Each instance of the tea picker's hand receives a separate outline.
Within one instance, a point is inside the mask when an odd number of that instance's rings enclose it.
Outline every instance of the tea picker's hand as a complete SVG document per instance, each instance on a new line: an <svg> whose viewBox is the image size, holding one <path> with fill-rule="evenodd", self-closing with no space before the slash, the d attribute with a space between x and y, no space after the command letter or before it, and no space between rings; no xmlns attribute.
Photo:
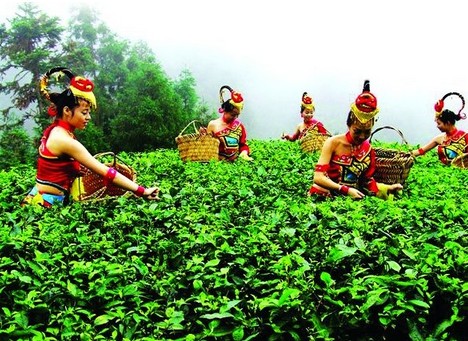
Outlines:
<svg viewBox="0 0 468 341"><path fill-rule="evenodd" d="M244 151L240 153L239 157L244 160L249 161L253 161L253 158L250 157L246 151Z"/></svg>
<svg viewBox="0 0 468 341"><path fill-rule="evenodd" d="M143 196L145 199L150 200L160 200L159 195L159 191L161 190L157 187L149 187L151 188L146 188L144 193Z"/></svg>

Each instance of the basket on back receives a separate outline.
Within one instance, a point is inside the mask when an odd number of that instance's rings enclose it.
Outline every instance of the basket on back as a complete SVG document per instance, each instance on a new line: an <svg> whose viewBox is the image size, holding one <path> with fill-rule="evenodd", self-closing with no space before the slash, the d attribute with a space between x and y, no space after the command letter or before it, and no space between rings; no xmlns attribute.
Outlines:
<svg viewBox="0 0 468 341"><path fill-rule="evenodd" d="M387 184L392 184L399 183L403 185L409 175L410 170L414 163L414 158L410 152L399 150L380 147L373 147L376 155L376 169L374 175L375 181ZM408 144L400 130L390 126L384 126L375 130L370 137L370 142L378 131L385 129L390 129L396 131L400 136L404 144L408 147Z"/></svg>
<svg viewBox="0 0 468 341"><path fill-rule="evenodd" d="M175 139L176 143L177 143L180 156L183 161L189 161L208 162L211 160L219 160L219 140L210 134L201 134L195 124L199 122L195 120L189 123ZM194 133L184 134L185 130L190 126L194 128Z"/></svg>
<svg viewBox="0 0 468 341"><path fill-rule="evenodd" d="M319 151L321 150L324 143L331 135L330 133L324 134L319 133L316 129L310 129L306 134L306 135L299 140L299 143L302 151L308 153L312 152Z"/></svg>
<svg viewBox="0 0 468 341"><path fill-rule="evenodd" d="M104 177L93 172L89 169L83 166L82 167L82 171L83 175L75 180L71 191L73 199L79 201L83 201L100 199L104 199L110 197L121 196L131 192L129 192L111 183L106 186L104 181ZM115 168L120 173L133 181L136 181L136 174L132 167L127 165L112 152L98 153L94 157L108 166Z"/></svg>

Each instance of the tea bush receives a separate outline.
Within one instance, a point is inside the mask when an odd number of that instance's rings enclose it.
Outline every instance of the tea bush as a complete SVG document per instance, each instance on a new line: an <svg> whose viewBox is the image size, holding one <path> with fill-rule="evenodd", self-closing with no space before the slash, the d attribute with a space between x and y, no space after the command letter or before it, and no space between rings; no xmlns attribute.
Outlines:
<svg viewBox="0 0 468 341"><path fill-rule="evenodd" d="M26 165L0 173L0 228L1 242L0 337L21 340L200 340L204 339L235 340L462 340L467 323L467 231L468 209L466 204L468 171L442 166L433 153L417 159L401 195L390 202L371 197L357 202L343 196L322 202L307 196L318 154L303 154L297 144L281 141L250 141L255 162L182 163L176 149L163 149L148 153L122 154L118 155L138 171L138 183L148 186L155 184L161 187L161 201L155 202L129 197L81 203L46 210L18 205L34 182L35 169Z"/></svg>

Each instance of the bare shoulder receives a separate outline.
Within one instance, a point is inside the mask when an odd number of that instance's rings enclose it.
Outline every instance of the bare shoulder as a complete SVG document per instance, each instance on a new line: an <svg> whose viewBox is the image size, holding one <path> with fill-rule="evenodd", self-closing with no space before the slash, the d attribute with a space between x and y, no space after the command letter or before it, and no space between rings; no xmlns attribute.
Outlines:
<svg viewBox="0 0 468 341"><path fill-rule="evenodd" d="M220 124L221 119L218 118L210 121L207 126L207 129L210 133L211 132L217 131Z"/></svg>
<svg viewBox="0 0 468 341"><path fill-rule="evenodd" d="M446 137L446 133L441 133L443 134L440 134L434 137L431 141L431 142L436 144L438 145L442 144Z"/></svg>
<svg viewBox="0 0 468 341"><path fill-rule="evenodd" d="M328 138L328 139L324 142L327 143L330 145L336 146L344 143L345 141L346 143L346 139L344 134L338 134L340 135L335 135Z"/></svg>
<svg viewBox="0 0 468 341"><path fill-rule="evenodd" d="M47 141L47 148L54 154L59 156L67 152L65 152L69 144L74 144L75 140L71 134L66 130L60 127L56 127L52 129L52 130Z"/></svg>

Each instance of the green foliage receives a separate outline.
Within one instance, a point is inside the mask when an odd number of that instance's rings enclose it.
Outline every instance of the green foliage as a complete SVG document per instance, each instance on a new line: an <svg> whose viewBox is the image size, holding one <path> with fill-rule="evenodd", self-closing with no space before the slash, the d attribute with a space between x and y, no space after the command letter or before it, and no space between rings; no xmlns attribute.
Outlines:
<svg viewBox="0 0 468 341"><path fill-rule="evenodd" d="M0 169L6 169L15 166L26 164L32 165L35 158L35 151L31 139L25 130L20 127L15 127L13 128L9 128L0 133Z"/></svg>
<svg viewBox="0 0 468 341"><path fill-rule="evenodd" d="M184 70L176 81L169 79L146 44L140 42L133 44L119 38L107 28L95 11L84 5L74 7L66 27L60 27L59 18L48 16L31 3L19 6L19 14L11 20L11 27L1 26L0 33L2 40L0 44L0 75L9 74L0 83L0 92L9 95L14 105L1 109L6 123L13 109L27 110L22 119L34 119L38 127L35 131L39 134L51 120L45 115L47 104L40 94L37 81L44 72L55 66L67 66L77 74L90 77L95 84L95 92L99 108L92 114L96 130L83 134L92 151L109 146L119 151L143 151L158 148L175 146L174 138L187 123L195 118L204 119L209 117L206 105L200 104L195 90L196 82L189 70ZM102 141L92 140L85 136L100 137Z"/></svg>
<svg viewBox="0 0 468 341"><path fill-rule="evenodd" d="M183 104L182 110L187 113L189 117L193 115L193 111L195 110L198 100L197 95L195 91L196 82L190 71L188 69L184 69L181 73L179 77L174 84L174 89L177 94L182 98L182 106Z"/></svg>
<svg viewBox="0 0 468 341"><path fill-rule="evenodd" d="M176 93L172 83L168 79L160 66L151 60L147 61L143 58L145 51L140 48L133 51L133 58L129 60L131 71L127 79L124 92L117 95L117 100L119 104L115 109L117 115L111 122L111 132L114 150L139 151L149 150L158 147L175 146L174 137L178 135L180 127L190 118L189 113L184 112L180 98Z"/></svg>
<svg viewBox="0 0 468 341"><path fill-rule="evenodd" d="M76 135L79 140L88 150L93 155L101 152L110 150L110 146L107 139L106 140L105 135L101 128L96 126L91 120L84 131L76 131Z"/></svg>
<svg viewBox="0 0 468 341"><path fill-rule="evenodd" d="M19 14L10 21L10 27L6 28L2 34L3 38L0 44L0 75L8 73L9 77L1 81L0 92L11 96L15 108L25 111L24 119L35 117L42 108L35 106L40 96L37 81L48 64L52 62L57 53L61 34L63 30L60 26L56 17L52 18L40 12L35 4L29 3L19 4ZM5 117L9 115L12 108L7 108L4 112Z"/></svg>
<svg viewBox="0 0 468 341"><path fill-rule="evenodd" d="M342 196L328 201L307 196L318 154L302 154L297 144L284 141L249 141L255 162L182 163L176 149L162 149L147 153L119 154L122 159L137 170L139 183L146 186L157 184L161 189L161 200L156 202L130 197L83 203L43 210L28 206L20 208L19 203L34 181L34 167L23 167L0 173L0 279L0 338L42 339L199 340L203 339L266 340L462 340L466 332L467 310L467 231L468 208L465 204L468 172L443 166L432 152L416 160L401 196L387 202L370 196L358 202Z"/></svg>

